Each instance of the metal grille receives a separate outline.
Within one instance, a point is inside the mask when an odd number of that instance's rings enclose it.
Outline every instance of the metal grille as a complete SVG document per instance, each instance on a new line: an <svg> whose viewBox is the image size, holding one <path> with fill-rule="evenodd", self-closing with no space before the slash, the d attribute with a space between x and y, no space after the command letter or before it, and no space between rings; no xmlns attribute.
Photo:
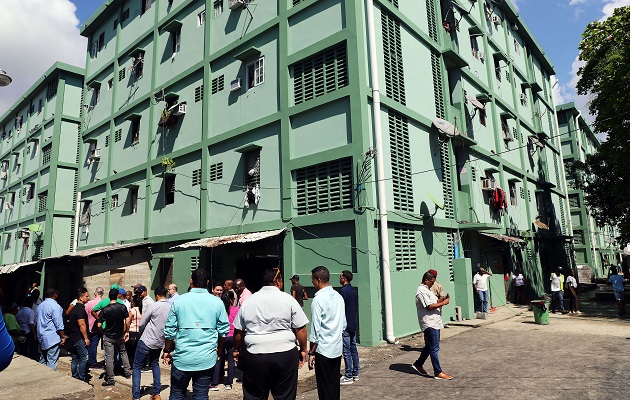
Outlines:
<svg viewBox="0 0 630 400"><path fill-rule="evenodd" d="M551 112L548 111L547 113L548 117L548 125L549 127L550 137L553 137L554 135L553 119L551 115Z"/></svg>
<svg viewBox="0 0 630 400"><path fill-rule="evenodd" d="M352 191L352 162L350 158L341 159L296 170L295 175L297 190L297 211L298 215L311 214L339 210L353 207Z"/></svg>
<svg viewBox="0 0 630 400"><path fill-rule="evenodd" d="M129 18L130 12L130 11L128 7L126 10L125 9L122 15L122 20L123 22L127 20Z"/></svg>
<svg viewBox="0 0 630 400"><path fill-rule="evenodd" d="M292 68L293 74L294 98L294 103L299 104L304 102L326 94L348 85L348 73L346 44L345 42L327 49L308 58L293 64Z"/></svg>
<svg viewBox="0 0 630 400"><path fill-rule="evenodd" d="M531 191L529 190L527 190L527 194L528 202L529 202L533 201L531 199Z"/></svg>
<svg viewBox="0 0 630 400"><path fill-rule="evenodd" d="M518 132L516 128L514 126L512 129L513 138L518 141L519 141Z"/></svg>
<svg viewBox="0 0 630 400"><path fill-rule="evenodd" d="M525 198L524 188L522 187L519 188L520 192L520 198L524 200Z"/></svg>
<svg viewBox="0 0 630 400"><path fill-rule="evenodd" d="M389 13L382 9L381 16L383 43L384 65L386 89L386 95L390 98L404 105L406 104L402 52L402 48L400 26L400 22Z"/></svg>
<svg viewBox="0 0 630 400"><path fill-rule="evenodd" d="M559 170L558 155L554 154L553 153L553 157L555 176L556 185L560 190L560 175Z"/></svg>
<svg viewBox="0 0 630 400"><path fill-rule="evenodd" d="M398 8L398 0L387 0L396 8Z"/></svg>
<svg viewBox="0 0 630 400"><path fill-rule="evenodd" d="M175 177L174 175L170 175L165 177L165 205L172 204L175 202Z"/></svg>
<svg viewBox="0 0 630 400"><path fill-rule="evenodd" d="M192 186L196 186L200 184L201 182L201 169L198 169L193 171L192 180Z"/></svg>
<svg viewBox="0 0 630 400"><path fill-rule="evenodd" d="M224 89L224 75L222 75L212 80L212 94L215 94Z"/></svg>
<svg viewBox="0 0 630 400"><path fill-rule="evenodd" d="M473 166L471 166L471 171L472 181L476 181L477 179L476 168Z"/></svg>
<svg viewBox="0 0 630 400"><path fill-rule="evenodd" d="M52 143L50 143L42 148L42 155L43 153L42 163L45 165L49 163L50 163L51 159L52 147Z"/></svg>
<svg viewBox="0 0 630 400"><path fill-rule="evenodd" d="M191 258L191 262L190 266L191 272L192 272L199 268L200 264L199 256L192 256Z"/></svg>
<svg viewBox="0 0 630 400"><path fill-rule="evenodd" d="M564 207L565 200L564 198L560 198L559 204L559 208L561 216L561 230L560 234L562 235L567 229L567 224L565 212L565 205Z"/></svg>
<svg viewBox="0 0 630 400"><path fill-rule="evenodd" d="M579 245L583 245L584 243L584 231L582 230L574 230L573 232L574 240L574 244Z"/></svg>
<svg viewBox="0 0 630 400"><path fill-rule="evenodd" d="M437 42L438 39L437 22L434 0L426 0L427 17L428 29L430 38Z"/></svg>
<svg viewBox="0 0 630 400"><path fill-rule="evenodd" d="M43 258L44 242L42 239L39 239L34 241L34 245L33 260L39 260Z"/></svg>
<svg viewBox="0 0 630 400"><path fill-rule="evenodd" d="M415 227L409 224L393 223L394 235L395 258L396 268L398 271L403 270L417 269L416 258L416 250Z"/></svg>
<svg viewBox="0 0 630 400"><path fill-rule="evenodd" d="M445 117L444 92L442 82L442 74L440 62L439 57L435 54L431 54L432 73L434 89L434 96L436 108L436 116L440 118L444 118Z"/></svg>
<svg viewBox="0 0 630 400"><path fill-rule="evenodd" d="M38 212L41 212L46 211L47 207L47 190L46 192L42 192L38 197Z"/></svg>
<svg viewBox="0 0 630 400"><path fill-rule="evenodd" d="M125 68L123 68L119 70L118 77L119 81L122 81L125 77L126 72Z"/></svg>
<svg viewBox="0 0 630 400"><path fill-rule="evenodd" d="M292 0L292 5L294 6L298 5L301 1L302 0Z"/></svg>
<svg viewBox="0 0 630 400"><path fill-rule="evenodd" d="M260 185L260 149L244 153L244 161L245 165L244 172L244 180L246 188L253 188Z"/></svg>
<svg viewBox="0 0 630 400"><path fill-rule="evenodd" d="M122 138L122 129L119 129L115 131L115 142L119 142Z"/></svg>
<svg viewBox="0 0 630 400"><path fill-rule="evenodd" d="M580 207L579 195L577 194L573 194L569 195L569 205L570 207L575 208Z"/></svg>
<svg viewBox="0 0 630 400"><path fill-rule="evenodd" d="M105 137L105 147L108 147L109 145L109 135Z"/></svg>
<svg viewBox="0 0 630 400"><path fill-rule="evenodd" d="M55 78L54 80L48 83L47 90L47 100L49 100L57 94L58 86L58 78Z"/></svg>
<svg viewBox="0 0 630 400"><path fill-rule="evenodd" d="M210 172L209 177L210 181L214 181L222 179L223 173L223 163L221 162L210 165Z"/></svg>
<svg viewBox="0 0 630 400"><path fill-rule="evenodd" d="M199 102L199 101L203 100L203 85L201 85L195 88L195 102Z"/></svg>
<svg viewBox="0 0 630 400"><path fill-rule="evenodd" d="M105 211L106 207L107 201L104 197L101 201L101 211Z"/></svg>
<svg viewBox="0 0 630 400"><path fill-rule="evenodd" d="M454 251L455 231L449 228L446 233L447 237L447 250L448 254L447 254L449 270L449 277L451 282L454 282L454 268L453 270Z"/></svg>
<svg viewBox="0 0 630 400"><path fill-rule="evenodd" d="M413 196L411 159L407 118L389 109L389 127L391 160L394 206L397 210L413 212L414 210Z"/></svg>

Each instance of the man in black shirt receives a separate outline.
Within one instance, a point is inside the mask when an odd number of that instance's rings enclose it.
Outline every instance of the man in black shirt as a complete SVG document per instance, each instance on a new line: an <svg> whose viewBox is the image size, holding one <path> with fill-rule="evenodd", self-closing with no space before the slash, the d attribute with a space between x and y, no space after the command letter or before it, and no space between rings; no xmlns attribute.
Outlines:
<svg viewBox="0 0 630 400"><path fill-rule="evenodd" d="M291 294L297 301L299 305L303 308L304 304L304 300L308 300L308 296L303 286L299 282L299 275L293 275L291 279L292 284L291 289Z"/></svg>
<svg viewBox="0 0 630 400"><path fill-rule="evenodd" d="M358 296L357 289L351 285L353 274L349 270L345 270L341 273L339 281L342 286L341 291L341 295L344 300L346 321L347 325L342 335L343 345L343 355L345 366L345 373L340 380L340 385L346 385L351 384L359 379L360 362L356 345L356 335L358 327Z"/></svg>
<svg viewBox="0 0 630 400"><path fill-rule="evenodd" d="M101 310L97 326L103 330L103 343L105 351L106 367L106 381L102 383L102 386L115 386L114 375L114 349L118 350L123 366L125 378L131 378L130 366L125 348L124 335L128 332L130 323L130 315L127 309L123 304L117 303L117 298L119 293L119 289L110 289L109 294L110 304ZM105 328L101 327L105 321Z"/></svg>
<svg viewBox="0 0 630 400"><path fill-rule="evenodd" d="M87 289L83 288L78 290L77 303L70 312L69 317L69 321L66 327L65 332L68 337L67 343L70 347L70 351L72 359L71 366L72 377L86 382L86 377L88 354L87 347L90 343L88 336L88 317L84 306L89 300L89 295Z"/></svg>

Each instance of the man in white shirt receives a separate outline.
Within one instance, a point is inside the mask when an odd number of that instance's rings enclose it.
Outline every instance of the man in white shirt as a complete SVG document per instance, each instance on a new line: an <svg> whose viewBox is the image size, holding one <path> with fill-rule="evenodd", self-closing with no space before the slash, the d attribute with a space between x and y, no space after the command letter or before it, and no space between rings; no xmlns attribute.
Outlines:
<svg viewBox="0 0 630 400"><path fill-rule="evenodd" d="M484 313L488 314L488 278L493 274L481 267L480 267L477 273L473 279L473 287L479 298L480 302L480 311Z"/></svg>
<svg viewBox="0 0 630 400"><path fill-rule="evenodd" d="M439 348L440 332L443 327L441 312L441 307L449 304L450 298L448 294L442 299L438 299L431 289L436 279L435 275L430 272L426 272L423 276L422 281L417 290L416 295L416 304L418 317L420 328L424 336L424 347L417 361L412 364L412 368L418 372L421 376L430 376L423 367L424 361L430 356L432 365L434 370L434 378L448 380L453 379L453 377L443 372L440 365L438 356Z"/></svg>
<svg viewBox="0 0 630 400"><path fill-rule="evenodd" d="M558 266L555 273L552 273L550 279L551 283L550 287L552 294L552 299L550 309L551 313L555 313L558 306L564 315L566 312L564 308L563 296L564 282L564 276L562 273L562 267Z"/></svg>

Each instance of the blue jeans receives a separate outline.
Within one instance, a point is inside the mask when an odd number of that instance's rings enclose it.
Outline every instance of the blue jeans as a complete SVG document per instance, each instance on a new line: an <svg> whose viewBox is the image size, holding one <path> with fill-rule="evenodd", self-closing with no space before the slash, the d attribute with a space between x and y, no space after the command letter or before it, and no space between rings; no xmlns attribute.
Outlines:
<svg viewBox="0 0 630 400"><path fill-rule="evenodd" d="M209 400L209 390L214 370L214 367L209 369L198 371L184 371L178 370L173 364L171 367L171 381L170 400L182 400L186 399L188 385L192 378L193 397L192 395L193 400Z"/></svg>
<svg viewBox="0 0 630 400"><path fill-rule="evenodd" d="M140 399L141 379L141 371L147 357L149 366L152 370L153 376L153 396L159 395L161 391L161 377L159 363L159 359L161 352L161 348L155 349L149 349L142 340L138 340L133 364L132 383L132 395L133 399Z"/></svg>
<svg viewBox="0 0 630 400"><path fill-rule="evenodd" d="M556 307L559 305L561 311L564 311L563 295L563 291L553 291L552 294L552 299L550 308L552 312L556 312Z"/></svg>
<svg viewBox="0 0 630 400"><path fill-rule="evenodd" d="M96 364L97 362L97 351L98 347L101 337L101 335L97 334L93 334L90 340L90 344L87 348L88 354L88 366L92 366Z"/></svg>
<svg viewBox="0 0 630 400"><path fill-rule="evenodd" d="M60 344L56 344L48 349L42 349L40 357L40 363L49 367L54 371L56 371L59 358L60 350Z"/></svg>
<svg viewBox="0 0 630 400"><path fill-rule="evenodd" d="M82 381L86 381L86 370L88 358L88 353L87 348L83 339L80 339L75 343L71 349L71 372L73 378L78 379Z"/></svg>
<svg viewBox="0 0 630 400"><path fill-rule="evenodd" d="M345 367L345 377L349 378L358 377L359 375L360 364L356 344L356 332L349 332L345 329L342 334L343 346L343 355Z"/></svg>
<svg viewBox="0 0 630 400"><path fill-rule="evenodd" d="M480 311L486 313L488 312L488 292L487 290L483 291L482 290L478 290L478 295L480 302Z"/></svg>
<svg viewBox="0 0 630 400"><path fill-rule="evenodd" d="M434 374L437 375L442 372L438 357L440 336L440 330L435 329L431 328L427 328L423 331L425 344L423 349L416 363L422 366L428 357L430 356L432 365L433 366Z"/></svg>
<svg viewBox="0 0 630 400"><path fill-rule="evenodd" d="M234 376L235 368L235 362L233 356L233 350L232 352L234 341L232 336L226 337L223 345L222 354L220 354L215 365L214 370L213 378L211 384L213 386L217 386L219 382L224 375L225 369L224 370L225 361L227 358L228 366L228 372L227 379L223 383L226 385L232 385Z"/></svg>

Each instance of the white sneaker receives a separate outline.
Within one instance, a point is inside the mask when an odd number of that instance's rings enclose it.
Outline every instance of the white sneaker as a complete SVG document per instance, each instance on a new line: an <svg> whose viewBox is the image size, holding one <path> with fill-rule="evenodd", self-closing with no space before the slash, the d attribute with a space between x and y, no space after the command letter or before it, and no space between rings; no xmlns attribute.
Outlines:
<svg viewBox="0 0 630 400"><path fill-rule="evenodd" d="M232 385L224 385L224 390L232 390Z"/></svg>
<svg viewBox="0 0 630 400"><path fill-rule="evenodd" d="M355 382L359 381L359 376L354 376L353 379L354 383Z"/></svg>
<svg viewBox="0 0 630 400"><path fill-rule="evenodd" d="M340 385L349 385L353 383L354 382L353 378L350 378L343 376L340 379Z"/></svg>
<svg viewBox="0 0 630 400"><path fill-rule="evenodd" d="M209 390L212 391L219 391L219 390L218 386L211 386Z"/></svg>

